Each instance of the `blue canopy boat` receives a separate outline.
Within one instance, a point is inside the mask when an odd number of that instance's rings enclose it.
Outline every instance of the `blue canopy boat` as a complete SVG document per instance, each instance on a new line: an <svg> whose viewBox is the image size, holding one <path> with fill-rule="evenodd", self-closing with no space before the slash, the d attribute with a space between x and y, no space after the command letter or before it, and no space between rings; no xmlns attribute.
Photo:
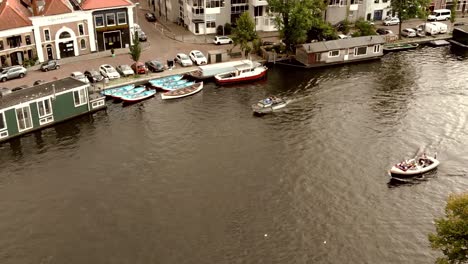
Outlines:
<svg viewBox="0 0 468 264"><path fill-rule="evenodd" d="M123 103L132 103L144 100L153 96L156 94L156 90L146 90L146 91L136 94L132 94L124 95L120 98L123 100Z"/></svg>
<svg viewBox="0 0 468 264"><path fill-rule="evenodd" d="M135 86L134 84L131 84L127 85L115 88L107 89L102 91L101 94L105 96L113 97L114 94L117 93L129 91L135 88Z"/></svg>
<svg viewBox="0 0 468 264"><path fill-rule="evenodd" d="M187 81L182 83L168 84L158 87L161 89L165 91L173 91L175 90L184 88L192 86L192 85L196 83L192 81Z"/></svg>
<svg viewBox="0 0 468 264"><path fill-rule="evenodd" d="M183 77L183 75L171 75L173 76L169 76L156 79L150 80L149 83L156 87L159 85L170 82L173 82L181 80Z"/></svg>
<svg viewBox="0 0 468 264"><path fill-rule="evenodd" d="M120 99L124 96L138 94L143 92L147 89L143 86L139 86L135 88L128 91L123 91L115 93L112 96L115 98Z"/></svg>

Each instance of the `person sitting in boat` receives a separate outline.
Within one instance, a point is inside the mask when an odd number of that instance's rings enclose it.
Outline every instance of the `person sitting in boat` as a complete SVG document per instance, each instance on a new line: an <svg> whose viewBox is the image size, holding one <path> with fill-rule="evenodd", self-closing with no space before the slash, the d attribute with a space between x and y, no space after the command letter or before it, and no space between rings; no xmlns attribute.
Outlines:
<svg viewBox="0 0 468 264"><path fill-rule="evenodd" d="M269 97L265 99L264 100L264 104L271 104L272 103L272 99Z"/></svg>

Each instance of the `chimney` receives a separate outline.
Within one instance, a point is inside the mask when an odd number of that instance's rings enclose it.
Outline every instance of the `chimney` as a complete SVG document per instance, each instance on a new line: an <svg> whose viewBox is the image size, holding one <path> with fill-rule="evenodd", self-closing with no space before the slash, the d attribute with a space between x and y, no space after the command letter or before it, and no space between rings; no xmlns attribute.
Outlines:
<svg viewBox="0 0 468 264"><path fill-rule="evenodd" d="M31 5L33 16L38 16L39 14L38 6L37 4L37 0L31 0Z"/></svg>

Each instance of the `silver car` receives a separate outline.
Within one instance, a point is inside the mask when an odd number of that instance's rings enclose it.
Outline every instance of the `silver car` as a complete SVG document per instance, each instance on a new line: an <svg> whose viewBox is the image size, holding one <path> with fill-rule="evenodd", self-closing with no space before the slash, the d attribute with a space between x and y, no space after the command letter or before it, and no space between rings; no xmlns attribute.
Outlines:
<svg viewBox="0 0 468 264"><path fill-rule="evenodd" d="M1 69L0 70L0 81L4 82L11 79L18 78L22 78L26 75L27 71L23 66L10 66L12 67L8 67Z"/></svg>

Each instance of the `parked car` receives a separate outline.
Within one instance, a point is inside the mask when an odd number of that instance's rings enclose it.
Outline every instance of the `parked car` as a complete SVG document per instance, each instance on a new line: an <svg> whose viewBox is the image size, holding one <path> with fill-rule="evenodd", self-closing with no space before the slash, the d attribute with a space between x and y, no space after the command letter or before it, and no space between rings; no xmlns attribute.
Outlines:
<svg viewBox="0 0 468 264"><path fill-rule="evenodd" d="M417 35L416 31L414 29L410 28L404 28L406 29L402 29L401 34L402 36L407 37L416 37Z"/></svg>
<svg viewBox="0 0 468 264"><path fill-rule="evenodd" d="M46 71L59 69L60 67L60 66L57 60L50 60L41 64L41 70L46 72Z"/></svg>
<svg viewBox="0 0 468 264"><path fill-rule="evenodd" d="M154 13L149 12L148 11L145 15L146 20L149 22L156 22L156 18Z"/></svg>
<svg viewBox="0 0 468 264"><path fill-rule="evenodd" d="M462 26L467 24L464 22L456 22L455 21L454 26Z"/></svg>
<svg viewBox="0 0 468 264"><path fill-rule="evenodd" d="M136 62L131 65L132 70L137 74L143 74L147 73L148 69L146 67L144 63L140 62Z"/></svg>
<svg viewBox="0 0 468 264"><path fill-rule="evenodd" d="M109 79L116 79L120 78L120 74L118 73L114 67L108 64L104 64L99 67L99 69L100 73L105 77Z"/></svg>
<svg viewBox="0 0 468 264"><path fill-rule="evenodd" d="M76 72L72 72L70 76L75 79L76 79L85 83L89 83L89 79L81 72L77 71Z"/></svg>
<svg viewBox="0 0 468 264"><path fill-rule="evenodd" d="M352 36L343 34L338 34L338 38L341 39L347 39L352 38Z"/></svg>
<svg viewBox="0 0 468 264"><path fill-rule="evenodd" d="M201 51L197 50L192 50L189 54L190 59L197 65L207 64L207 60L206 58Z"/></svg>
<svg viewBox="0 0 468 264"><path fill-rule="evenodd" d="M183 53L178 53L175 58L174 60L182 66L184 67L188 66L192 66L193 64L193 63L190 57Z"/></svg>
<svg viewBox="0 0 468 264"><path fill-rule="evenodd" d="M145 62L145 65L147 69L153 72L160 72L164 71L164 66L161 62L154 60L149 61Z"/></svg>
<svg viewBox="0 0 468 264"><path fill-rule="evenodd" d="M4 82L11 79L18 78L22 78L26 75L27 71L23 66L18 65L16 66L6 67L0 70L0 81Z"/></svg>
<svg viewBox="0 0 468 264"><path fill-rule="evenodd" d="M440 30L438 26L432 23L428 22L429 23L423 23L417 26L418 30L421 30L426 32L426 34L431 35L435 35L440 33Z"/></svg>
<svg viewBox="0 0 468 264"><path fill-rule="evenodd" d="M448 32L448 27L445 23L439 22L431 22L431 24L434 24L439 30L439 34L444 34Z"/></svg>
<svg viewBox="0 0 468 264"><path fill-rule="evenodd" d="M145 31L144 33L141 29L137 29L136 31L135 29L135 33L139 34L138 35L139 40L142 41L147 41L147 37L145 33Z"/></svg>
<svg viewBox="0 0 468 264"><path fill-rule="evenodd" d="M213 43L217 45L226 44L231 44L233 43L232 39L226 36L215 36L214 40L213 38Z"/></svg>
<svg viewBox="0 0 468 264"><path fill-rule="evenodd" d="M399 18L397 17L388 17L383 21L383 25L387 26L394 25L398 25L400 22Z"/></svg>
<svg viewBox="0 0 468 264"><path fill-rule="evenodd" d="M129 76L130 76L134 75L134 71L133 70L129 65L124 64L122 65L117 66L116 70L121 74L119 75L126 76L124 77Z"/></svg>
<svg viewBox="0 0 468 264"><path fill-rule="evenodd" d="M88 70L90 71L85 71L84 74L86 76L90 83L94 83L102 81L104 78L98 71L94 70Z"/></svg>
<svg viewBox="0 0 468 264"><path fill-rule="evenodd" d="M386 28L379 28L376 30L377 34L381 35L385 35L392 34L394 33L390 30Z"/></svg>

